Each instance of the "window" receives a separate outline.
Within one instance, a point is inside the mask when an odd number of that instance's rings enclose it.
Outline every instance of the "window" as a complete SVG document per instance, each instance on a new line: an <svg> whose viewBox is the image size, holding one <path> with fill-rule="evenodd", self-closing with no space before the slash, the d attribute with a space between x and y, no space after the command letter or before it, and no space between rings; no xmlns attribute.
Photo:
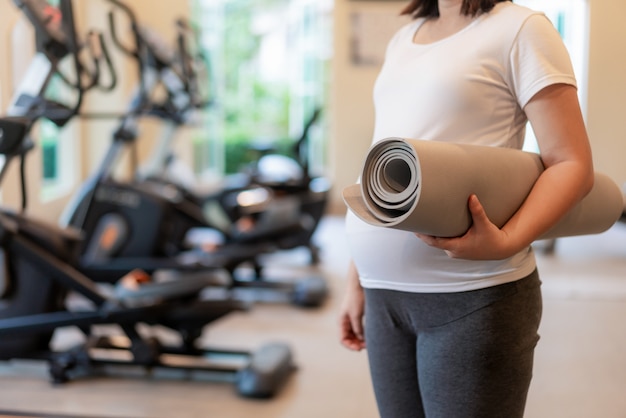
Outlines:
<svg viewBox="0 0 626 418"><path fill-rule="evenodd" d="M323 106L326 100L330 59L332 47L332 0L192 0L192 15L197 18L196 25L201 29L201 44L208 58L210 91L214 104L204 115L206 128L194 140L194 169L199 175L206 172L229 173L236 172L259 156L250 150L250 143L267 143L286 146L298 136L316 107ZM325 158L324 129L313 131L309 148L311 169L323 170Z"/></svg>
<svg viewBox="0 0 626 418"><path fill-rule="evenodd" d="M543 11L559 32L569 52L578 84L578 94L584 116L586 105L587 72L588 48L588 0L515 0L516 3L533 9ZM537 143L530 125L527 128L525 149L536 152L538 151Z"/></svg>

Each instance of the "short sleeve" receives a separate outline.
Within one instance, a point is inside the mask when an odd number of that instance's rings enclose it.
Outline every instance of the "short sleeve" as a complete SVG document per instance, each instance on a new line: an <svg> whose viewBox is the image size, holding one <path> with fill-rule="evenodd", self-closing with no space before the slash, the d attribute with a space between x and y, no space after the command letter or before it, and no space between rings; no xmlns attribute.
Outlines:
<svg viewBox="0 0 626 418"><path fill-rule="evenodd" d="M563 83L578 87L569 54L557 30L544 14L533 14L524 22L512 47L510 55L510 69L513 89L519 104L523 108L534 95L547 86Z"/></svg>

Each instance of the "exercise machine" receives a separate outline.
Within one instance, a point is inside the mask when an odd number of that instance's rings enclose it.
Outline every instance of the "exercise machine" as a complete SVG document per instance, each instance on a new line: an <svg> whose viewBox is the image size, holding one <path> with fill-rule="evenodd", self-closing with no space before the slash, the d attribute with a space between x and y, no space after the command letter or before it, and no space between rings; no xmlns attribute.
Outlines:
<svg viewBox="0 0 626 418"><path fill-rule="evenodd" d="M128 55L136 59L140 77L140 89L148 98L156 80L160 80L171 100L168 106L160 105L160 109L177 110L164 118L164 132L148 162L138 171L139 179L166 182L176 185L187 194L188 198L200 205L214 205L214 194L207 194L193 184L193 176L172 152L175 132L194 111L206 107L209 112L214 104L210 97L203 95L201 86L208 83L208 74L204 74L204 79L198 74L208 61L199 47L198 30L180 18L176 23L179 30L178 43L179 51L175 53L155 36L146 37L139 31L134 37L140 45L145 45L147 53L141 54L138 47L131 49L120 46ZM280 230L273 231L274 240L279 249L291 249L303 246L310 252L310 264L314 265L319 262L319 247L313 243L312 238L326 209L329 195L330 183L324 176L311 176L308 153L311 131L321 121L322 107L314 108L299 137L292 139L287 155L278 154L272 145L264 143L252 144L251 150L257 153L259 159L238 173L226 176L221 188L226 189L249 187L262 188L266 195L286 206L299 217L300 229L289 234L281 234ZM194 39L196 47L201 52L193 52L187 47L186 36ZM232 224L240 214L226 209L229 220ZM277 225L265 222L275 229ZM135 22L131 13L130 21ZM175 63L172 57L178 57Z"/></svg>
<svg viewBox="0 0 626 418"><path fill-rule="evenodd" d="M185 93L189 80L179 70L187 65L181 64L177 67L170 57L177 56L175 52L167 53L167 45L157 42L157 36L145 36L146 30L140 28L132 11L118 0L108 0L112 5L129 16L136 45L134 49L124 48L116 33L113 11L110 15L113 40L129 54L138 58L140 86L129 110L122 118L108 150L95 174L85 182L64 213L60 224L77 228L85 233L85 241L81 248L81 270L98 281L113 281L137 267L150 273L156 270L169 270L169 277L182 278L203 274L205 268L221 267L230 272L229 286L234 290L250 290L273 294L301 306L320 306L327 296L326 282L322 277L314 276L297 279L291 282L239 279L235 273L240 266L250 262L258 269L258 257L278 251L280 239L300 233L303 227L299 209L291 199L272 200L271 190L260 186L231 187L199 200L182 188L167 182L142 180L118 181L113 175L115 165L123 152L132 151L138 137L137 126L142 117L155 116L177 125L184 122L197 101ZM209 230L219 232L220 242L208 252L205 247L199 248L189 244L190 231ZM249 218L254 219L252 228L225 228L215 220L214 212L206 209L218 207L231 222ZM169 86L168 93L160 103L153 100L149 93L156 88L158 83ZM183 50L178 56L186 56Z"/></svg>
<svg viewBox="0 0 626 418"><path fill-rule="evenodd" d="M109 293L76 268L82 237L80 231L41 222L20 212L0 207L0 348L0 360L37 359L48 361L52 382L61 383L81 375L116 367L138 367L147 371L158 369L174 369L188 372L207 372L233 375L238 394L246 397L265 398L274 396L295 368L290 349L285 343L269 343L254 351L238 350L212 350L200 347L197 342L206 325L235 311L247 310L248 306L240 301L229 299L206 300L199 297L202 290L215 285L219 271L190 280L171 282L152 282L150 276L134 272L123 277L116 293ZM11 115L0 118L0 154L6 159L0 173L0 186L11 162L17 158L23 163L27 154L34 146L29 134L39 118L53 116L62 126L78 114L85 88L82 84L82 76L92 77L90 87L98 84L97 71L88 72L78 59L79 43L76 38L71 0L60 0L58 8L52 8L46 1L30 0L13 0L35 27L39 55L32 65L40 65L47 59L47 71L40 75L38 86L29 85L29 92L18 91L11 107ZM45 90L53 74L57 73L59 60L67 57L73 57L78 97L74 106L68 106L45 99ZM56 350L51 346L52 336L58 329L74 326L83 333L85 341L70 349ZM178 334L177 343L164 343L156 332L146 336L142 326L163 327ZM241 357L239 366L221 364L213 355ZM108 335L97 332L98 325L116 325L120 330L120 334ZM22 210L26 207L24 169L20 177L23 194Z"/></svg>
<svg viewBox="0 0 626 418"><path fill-rule="evenodd" d="M202 86L208 84L208 74L200 75L208 60L199 48L198 30L182 19L175 21L178 32L177 43L178 49L174 50L155 33L139 25L132 10L119 1L114 1L116 5L127 15L135 45L126 48L116 35L114 20L110 15L111 31L118 47L128 56L134 59L137 65L139 80L138 96L133 99L133 103L142 102L162 120L165 129L147 163L138 169L138 180L174 184L189 200L202 207L205 212L220 213L218 222L214 216L210 223L214 226L218 225L229 241L239 241L256 237L262 240L270 236L278 249L291 249L302 246L309 250L311 265L319 263L319 249L311 240L327 206L330 183L325 177L311 175L308 162L308 149L311 131L320 121L321 107L315 108L307 121L299 138L294 139L289 156L275 154L274 149L266 145L253 147L261 159L244 172L226 176L223 183L218 185L222 191L207 193L192 184L193 180L182 181L181 177L187 179L193 178L193 174L181 176L181 166L172 150L177 130L196 115L198 109L206 108L210 111L213 101ZM225 192L253 188L265 210L255 212L253 233L241 234L232 227L243 214L235 206L224 203L235 200L222 197ZM153 96L160 86L166 93L166 100L156 104ZM298 229L283 230L279 227L288 223L290 219L298 222ZM271 206L280 207L278 216L272 216ZM189 38L193 40L196 48L188 48ZM256 265L258 276L263 266Z"/></svg>
<svg viewBox="0 0 626 418"><path fill-rule="evenodd" d="M293 141L288 155L278 153L271 144L253 144L253 148L259 155L258 160L248 169L249 183L270 188L275 194L285 198L290 198L299 202L299 210L307 216L309 227L289 237L281 244L283 248L295 248L303 246L309 250L312 264L319 263L319 248L313 241L313 236L326 210L331 186L329 180L323 176L315 176L311 174L308 153L311 131L314 126L319 122L322 111L322 107L316 107L305 124L300 136Z"/></svg>

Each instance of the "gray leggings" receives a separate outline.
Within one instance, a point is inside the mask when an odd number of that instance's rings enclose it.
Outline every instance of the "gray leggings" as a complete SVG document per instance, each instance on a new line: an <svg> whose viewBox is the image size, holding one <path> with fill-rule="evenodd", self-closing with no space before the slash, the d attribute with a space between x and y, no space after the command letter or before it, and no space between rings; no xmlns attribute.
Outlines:
<svg viewBox="0 0 626 418"><path fill-rule="evenodd" d="M371 375L380 416L384 418L407 418L416 417L439 418L522 418L532 374L534 349L539 338L537 332L541 316L542 306L539 276L536 272L521 280L484 289L455 293L412 293L366 288L365 332Z"/></svg>

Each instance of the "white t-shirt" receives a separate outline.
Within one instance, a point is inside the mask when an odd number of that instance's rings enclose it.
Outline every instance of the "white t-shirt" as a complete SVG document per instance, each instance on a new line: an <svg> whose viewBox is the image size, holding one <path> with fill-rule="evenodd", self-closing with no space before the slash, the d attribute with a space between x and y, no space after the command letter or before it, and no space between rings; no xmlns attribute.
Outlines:
<svg viewBox="0 0 626 418"><path fill-rule="evenodd" d="M384 64L374 86L375 124L373 143L388 137L398 137L477 144L522 149L527 119L523 109L530 99L543 88L556 83L576 84L569 55L557 31L544 14L509 2L500 2L491 12L480 15L462 30L442 40L428 44L413 44L413 36L425 19L416 19L399 30L389 43ZM367 288L379 288L413 292L453 292L477 289L517 280L530 274L535 269L535 257L530 247L505 260L475 261L449 258L443 251L428 246L410 232L371 226L348 211L346 225L349 246L363 286Z"/></svg>

